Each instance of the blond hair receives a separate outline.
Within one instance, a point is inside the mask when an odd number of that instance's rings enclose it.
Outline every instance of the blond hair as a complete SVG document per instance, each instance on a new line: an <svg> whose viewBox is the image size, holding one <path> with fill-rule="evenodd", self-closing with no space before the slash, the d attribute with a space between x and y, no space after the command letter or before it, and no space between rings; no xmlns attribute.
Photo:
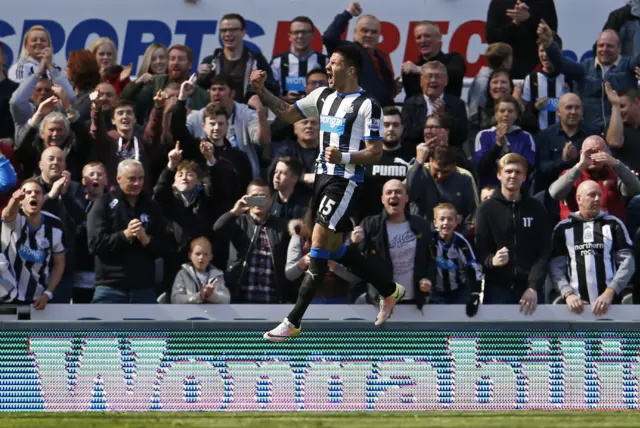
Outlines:
<svg viewBox="0 0 640 428"><path fill-rule="evenodd" d="M110 38L104 37L99 37L92 43L89 49L94 55L95 55L100 46L107 44L112 48L114 55L114 63L115 61L115 57L117 57L117 49L115 44Z"/></svg>
<svg viewBox="0 0 640 428"><path fill-rule="evenodd" d="M521 165L524 169L526 174L528 167L528 161L522 156L516 153L509 153L504 156L498 161L498 172L500 172L509 164L517 164Z"/></svg>
<svg viewBox="0 0 640 428"><path fill-rule="evenodd" d="M53 53L51 38L51 36L47 29L43 26L39 25L35 25L30 27L23 39L22 45L22 49L20 54L20 58L24 58L30 56L27 50L27 42L30 35L33 31L41 31L46 33L49 42L50 54L49 60L52 61Z"/></svg>
<svg viewBox="0 0 640 428"><path fill-rule="evenodd" d="M150 73L150 68L153 54L156 49L160 49L164 50L166 56L168 57L168 48L164 44L160 43L152 43L146 49L138 71L138 77L146 73Z"/></svg>
<svg viewBox="0 0 640 428"><path fill-rule="evenodd" d="M437 205L433 208L434 220L437 215L438 211L443 210L451 210L454 212L454 216L457 216L457 211L455 207L452 204L448 203L441 203Z"/></svg>

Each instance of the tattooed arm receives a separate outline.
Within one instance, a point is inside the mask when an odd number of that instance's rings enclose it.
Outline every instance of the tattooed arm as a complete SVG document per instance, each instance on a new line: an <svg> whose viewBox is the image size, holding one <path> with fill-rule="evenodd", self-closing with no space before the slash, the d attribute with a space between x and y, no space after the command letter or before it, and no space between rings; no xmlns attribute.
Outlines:
<svg viewBox="0 0 640 428"><path fill-rule="evenodd" d="M264 71L256 70L251 73L250 81L253 89L258 95L263 104L273 112L279 119L292 124L305 118L299 109L294 105L288 103L272 93L263 86L266 78L266 74Z"/></svg>

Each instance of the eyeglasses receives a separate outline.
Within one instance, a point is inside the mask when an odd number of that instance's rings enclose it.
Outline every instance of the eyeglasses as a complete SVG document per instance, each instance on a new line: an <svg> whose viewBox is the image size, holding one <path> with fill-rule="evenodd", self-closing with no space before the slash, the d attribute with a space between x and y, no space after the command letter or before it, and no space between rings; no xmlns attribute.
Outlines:
<svg viewBox="0 0 640 428"><path fill-rule="evenodd" d="M312 34L313 32L313 30L299 30L297 31L290 31L289 34L294 36Z"/></svg>
<svg viewBox="0 0 640 428"><path fill-rule="evenodd" d="M232 33L242 31L242 28L238 27L234 27L236 28L222 28L219 30L221 34L230 33Z"/></svg>

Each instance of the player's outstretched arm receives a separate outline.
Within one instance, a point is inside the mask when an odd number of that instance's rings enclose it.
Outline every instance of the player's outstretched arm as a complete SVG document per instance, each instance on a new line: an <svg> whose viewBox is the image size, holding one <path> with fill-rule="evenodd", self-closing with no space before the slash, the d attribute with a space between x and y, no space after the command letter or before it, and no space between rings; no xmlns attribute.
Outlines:
<svg viewBox="0 0 640 428"><path fill-rule="evenodd" d="M258 94L260 99L264 105L272 111L279 119L292 124L304 118L300 112L296 109L294 105L288 103L272 93L265 88L264 84L267 76L265 72L260 70L255 70L251 73L250 78L251 84L254 92Z"/></svg>
<svg viewBox="0 0 640 428"><path fill-rule="evenodd" d="M383 149L382 150L383 145L382 140L366 140L366 145L365 149L359 151L347 153L342 153L337 147L331 146L325 150L325 160L334 164L350 164L361 165L374 164L378 163L381 157Z"/></svg>

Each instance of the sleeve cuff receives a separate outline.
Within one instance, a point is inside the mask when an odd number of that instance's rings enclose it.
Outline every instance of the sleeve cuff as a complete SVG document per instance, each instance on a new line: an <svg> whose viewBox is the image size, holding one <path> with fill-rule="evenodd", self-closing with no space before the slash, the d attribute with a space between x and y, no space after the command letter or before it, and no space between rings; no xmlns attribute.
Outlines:
<svg viewBox="0 0 640 428"><path fill-rule="evenodd" d="M306 119L307 117L300 107L299 108L297 101L296 103L295 101L294 106L299 113Z"/></svg>

